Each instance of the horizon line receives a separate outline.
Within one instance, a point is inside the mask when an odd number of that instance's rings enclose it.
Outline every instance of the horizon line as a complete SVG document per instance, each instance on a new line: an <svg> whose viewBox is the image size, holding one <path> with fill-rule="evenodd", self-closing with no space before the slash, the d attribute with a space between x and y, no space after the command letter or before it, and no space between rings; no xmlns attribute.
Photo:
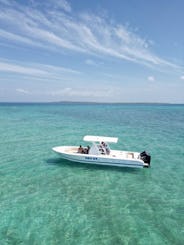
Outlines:
<svg viewBox="0 0 184 245"><path fill-rule="evenodd" d="M65 100L63 101L0 101L0 104L68 104L66 103L75 104L146 104L150 105L148 104L169 105L184 105L184 103L165 102L103 102L85 101L70 101Z"/></svg>

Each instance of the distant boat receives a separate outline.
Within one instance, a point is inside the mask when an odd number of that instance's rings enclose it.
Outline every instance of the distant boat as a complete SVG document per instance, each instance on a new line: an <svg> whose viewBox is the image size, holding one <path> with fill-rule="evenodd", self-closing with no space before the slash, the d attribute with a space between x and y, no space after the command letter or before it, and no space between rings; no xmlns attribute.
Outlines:
<svg viewBox="0 0 184 245"><path fill-rule="evenodd" d="M91 146L85 147L79 146L81 147L75 146L59 146L52 148L55 152L59 154L62 158L70 161L84 163L100 165L105 165L123 167L130 167L137 168L150 167L151 156L145 151L140 153L138 152L123 151L117 150L112 150L109 145L109 143L117 143L119 138L114 137L92 136L88 135L83 138L84 141L91 142Z"/></svg>

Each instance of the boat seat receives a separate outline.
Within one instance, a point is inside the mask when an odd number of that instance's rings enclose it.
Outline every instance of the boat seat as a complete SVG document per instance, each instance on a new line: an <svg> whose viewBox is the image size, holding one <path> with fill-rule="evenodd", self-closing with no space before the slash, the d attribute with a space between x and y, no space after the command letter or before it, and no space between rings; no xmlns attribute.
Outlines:
<svg viewBox="0 0 184 245"><path fill-rule="evenodd" d="M127 153L127 158L132 158L133 159L134 158L134 154L132 153Z"/></svg>

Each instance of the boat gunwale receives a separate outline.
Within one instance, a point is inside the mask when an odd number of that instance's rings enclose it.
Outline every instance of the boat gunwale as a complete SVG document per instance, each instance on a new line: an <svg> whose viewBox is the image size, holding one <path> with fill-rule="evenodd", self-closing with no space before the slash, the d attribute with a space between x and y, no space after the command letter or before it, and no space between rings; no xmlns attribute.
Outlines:
<svg viewBox="0 0 184 245"><path fill-rule="evenodd" d="M63 148L64 149L72 147L77 149L79 147L75 146L57 146L59 147L54 147L53 150L57 153L64 155L71 156L75 156L88 157L97 158L115 160L113 159L120 160L127 160L133 162L138 162L142 164L144 164L144 163L141 159L137 158L134 158L122 157L122 155L116 155L112 154L106 155L101 154L97 155L87 154L75 152L68 152L64 150L62 151L57 149ZM125 153L133 153L140 154L137 152L121 151L115 150L111 150L113 153L113 151Z"/></svg>

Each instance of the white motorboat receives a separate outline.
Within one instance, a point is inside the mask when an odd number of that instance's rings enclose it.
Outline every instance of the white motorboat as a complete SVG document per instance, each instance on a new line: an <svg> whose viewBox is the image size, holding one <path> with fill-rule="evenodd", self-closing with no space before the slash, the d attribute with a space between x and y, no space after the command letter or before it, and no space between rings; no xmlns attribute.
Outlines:
<svg viewBox="0 0 184 245"><path fill-rule="evenodd" d="M75 146L59 146L52 148L55 152L59 154L62 158L70 161L84 163L102 165L106 165L122 167L128 167L141 168L150 166L151 157L146 151L139 153L140 152L135 152L116 150L112 150L109 145L109 143L117 143L119 139L114 137L92 136L88 135L83 138L84 141L91 142L91 146L84 147L80 146L81 147Z"/></svg>

